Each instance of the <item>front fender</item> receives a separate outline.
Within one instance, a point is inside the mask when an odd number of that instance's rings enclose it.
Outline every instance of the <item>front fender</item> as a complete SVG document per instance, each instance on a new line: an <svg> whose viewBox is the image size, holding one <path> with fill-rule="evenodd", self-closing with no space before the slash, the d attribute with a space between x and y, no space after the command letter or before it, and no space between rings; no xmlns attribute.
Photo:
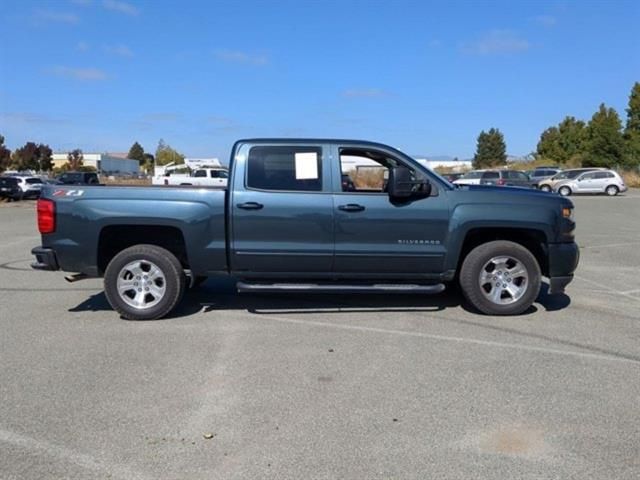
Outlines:
<svg viewBox="0 0 640 480"><path fill-rule="evenodd" d="M543 233L546 243L556 237L557 214L550 209L543 208L538 204L525 205L499 204L461 204L453 208L449 228L449 245L447 258L445 262L447 270L456 270L465 240L469 232L476 229L507 229L516 231L521 230L532 230Z"/></svg>

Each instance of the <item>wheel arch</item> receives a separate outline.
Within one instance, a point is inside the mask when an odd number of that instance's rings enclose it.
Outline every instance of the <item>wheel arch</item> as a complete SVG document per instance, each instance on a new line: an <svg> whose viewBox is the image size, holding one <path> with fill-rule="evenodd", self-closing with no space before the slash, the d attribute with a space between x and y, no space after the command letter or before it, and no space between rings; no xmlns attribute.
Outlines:
<svg viewBox="0 0 640 480"><path fill-rule="evenodd" d="M103 275L109 262L120 252L129 247L140 244L154 245L164 248L172 253L178 260L184 269L188 269L190 265L184 235L180 229L174 226L158 225L134 225L122 224L104 226L100 231L98 240L97 265L99 275Z"/></svg>
<svg viewBox="0 0 640 480"><path fill-rule="evenodd" d="M475 248L480 245L493 241L500 240L509 241L521 245L532 253L539 265L543 275L548 275L549 269L547 244L548 244L547 236L544 231L533 228L488 227L476 227L467 231L462 244L456 268L456 274L459 274L463 262L467 255Z"/></svg>

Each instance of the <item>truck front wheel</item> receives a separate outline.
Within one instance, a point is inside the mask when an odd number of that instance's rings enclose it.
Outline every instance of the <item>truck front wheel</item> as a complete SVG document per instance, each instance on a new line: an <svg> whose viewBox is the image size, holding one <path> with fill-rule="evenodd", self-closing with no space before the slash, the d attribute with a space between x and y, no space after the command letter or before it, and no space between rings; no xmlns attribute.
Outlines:
<svg viewBox="0 0 640 480"><path fill-rule="evenodd" d="M524 312L531 306L539 293L541 281L541 274L539 265L536 259L528 249L516 243L508 241L493 241L481 245L473 249L466 257L463 262L460 274L460 284L464 297L480 312L491 315L516 315Z"/></svg>
<svg viewBox="0 0 640 480"><path fill-rule="evenodd" d="M106 296L111 306L123 317L130 320L148 320L162 318L174 309L181 299L185 289L185 277L183 269L179 261L171 252L158 246L141 244L130 247L117 254L107 266L104 278L104 288Z"/></svg>

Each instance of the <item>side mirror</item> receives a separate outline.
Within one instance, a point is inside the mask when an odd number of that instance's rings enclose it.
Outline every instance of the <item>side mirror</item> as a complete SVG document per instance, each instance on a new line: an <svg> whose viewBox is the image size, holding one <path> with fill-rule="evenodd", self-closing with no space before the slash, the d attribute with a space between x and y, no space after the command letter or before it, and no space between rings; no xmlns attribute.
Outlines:
<svg viewBox="0 0 640 480"><path fill-rule="evenodd" d="M397 199L407 199L411 197L428 197L431 192L431 184L426 180L422 180L416 181L411 179L411 170L404 166L392 167L389 172L388 189L389 197Z"/></svg>

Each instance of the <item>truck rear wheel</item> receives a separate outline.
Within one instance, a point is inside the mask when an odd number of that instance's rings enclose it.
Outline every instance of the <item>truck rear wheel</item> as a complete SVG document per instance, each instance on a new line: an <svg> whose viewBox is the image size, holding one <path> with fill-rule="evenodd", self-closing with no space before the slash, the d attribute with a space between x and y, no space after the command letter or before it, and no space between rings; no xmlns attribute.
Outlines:
<svg viewBox="0 0 640 480"><path fill-rule="evenodd" d="M185 289L185 277L183 269L179 261L172 253L165 249L154 245L141 244L130 247L120 252L111 260L106 269L104 280L104 288L106 296L111 306L123 317L130 320L148 320L162 318L174 309L181 299Z"/></svg>
<svg viewBox="0 0 640 480"><path fill-rule="evenodd" d="M535 300L540 290L541 278L540 268L536 259L530 251L517 243L506 241L493 241L481 245L473 249L464 259L460 274L460 284L465 298L480 312L491 315L517 315L527 310Z"/></svg>

